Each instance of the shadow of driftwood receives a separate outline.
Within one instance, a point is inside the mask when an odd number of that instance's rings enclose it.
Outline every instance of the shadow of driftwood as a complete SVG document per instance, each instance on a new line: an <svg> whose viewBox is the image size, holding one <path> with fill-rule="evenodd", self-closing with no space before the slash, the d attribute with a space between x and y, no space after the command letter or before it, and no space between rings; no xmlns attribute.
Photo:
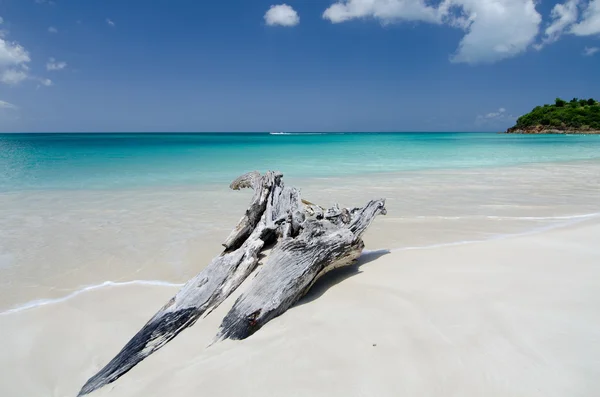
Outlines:
<svg viewBox="0 0 600 397"><path fill-rule="evenodd" d="M321 277L312 287L304 297L297 302L294 306L300 306L311 302L322 296L328 289L353 276L360 273L360 267L377 259L382 256L389 254L389 250L382 249L380 250L364 252L358 259L355 264L337 269L334 270Z"/></svg>

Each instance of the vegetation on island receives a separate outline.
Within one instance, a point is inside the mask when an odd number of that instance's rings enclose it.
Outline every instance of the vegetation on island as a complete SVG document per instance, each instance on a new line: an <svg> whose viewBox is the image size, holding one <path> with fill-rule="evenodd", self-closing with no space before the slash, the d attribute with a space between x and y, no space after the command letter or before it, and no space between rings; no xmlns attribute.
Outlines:
<svg viewBox="0 0 600 397"><path fill-rule="evenodd" d="M535 107L531 112L518 118L516 125L506 132L536 133L553 132L569 132L573 131L586 132L600 132L600 103L594 99L582 99L574 98L570 101L566 101L560 98L556 98L555 103L551 105L547 104Z"/></svg>

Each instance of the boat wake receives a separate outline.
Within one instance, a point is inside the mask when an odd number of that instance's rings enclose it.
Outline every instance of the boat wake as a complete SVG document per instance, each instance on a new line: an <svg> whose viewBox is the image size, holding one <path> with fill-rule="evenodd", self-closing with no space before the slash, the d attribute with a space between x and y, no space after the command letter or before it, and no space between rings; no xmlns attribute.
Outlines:
<svg viewBox="0 0 600 397"><path fill-rule="evenodd" d="M271 132L270 135L329 135L335 135L344 134L342 133L330 133L310 132L299 132L295 133L283 132Z"/></svg>

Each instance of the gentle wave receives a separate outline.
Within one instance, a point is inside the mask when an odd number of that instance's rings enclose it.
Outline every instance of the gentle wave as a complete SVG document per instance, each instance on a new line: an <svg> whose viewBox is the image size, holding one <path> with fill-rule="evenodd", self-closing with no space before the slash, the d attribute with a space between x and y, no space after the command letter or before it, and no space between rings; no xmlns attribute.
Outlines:
<svg viewBox="0 0 600 397"><path fill-rule="evenodd" d="M132 280L134 281L120 282L106 281L100 284L87 286L73 292L63 297L52 299L44 299L32 301L0 313L0 316L5 315L12 314L52 304L64 302L73 298L83 293L107 287L120 287L134 285L165 286L163 287L181 287L185 284L171 283L162 281Z"/></svg>
<svg viewBox="0 0 600 397"><path fill-rule="evenodd" d="M585 219L599 217L600 213L590 213L586 214L565 216L500 216L480 216L476 215L470 216L417 216L413 218L418 219L433 219L452 220L475 219L482 219L505 220L562 220L581 219ZM401 218L402 219L410 219L411 217Z"/></svg>
<svg viewBox="0 0 600 397"><path fill-rule="evenodd" d="M382 253L415 250L422 250L464 245L531 235L537 234L552 230L570 226L580 223L593 218L600 217L600 213L593 213L580 215L549 217L520 217L524 219L545 220L569 220L566 222L540 227L526 232L509 234L501 234L478 240L467 240L423 246L403 247L391 249L369 250L365 249L361 256L365 256ZM36 300L0 313L0 316L12 314L47 305L64 302L73 298L83 293L107 287L118 287L134 285L143 285L173 287L181 287L186 284L172 283L161 281L156 281L134 280L135 281L119 282L107 281L103 283L95 285L87 286L70 294L60 298ZM498 217L488 216L487 218L493 219Z"/></svg>
<svg viewBox="0 0 600 397"><path fill-rule="evenodd" d="M529 217L529 219L560 219L569 220L571 221L562 223L544 226L520 233L498 234L484 239L476 240L464 240L455 242L435 244L434 245L407 247L403 247L387 250L393 252L413 250L420 250L438 248L455 246L478 243L496 240L501 240L511 238L533 235L556 229L572 226L585 221L599 217L600 217L600 213L593 213L589 214L560 217Z"/></svg>

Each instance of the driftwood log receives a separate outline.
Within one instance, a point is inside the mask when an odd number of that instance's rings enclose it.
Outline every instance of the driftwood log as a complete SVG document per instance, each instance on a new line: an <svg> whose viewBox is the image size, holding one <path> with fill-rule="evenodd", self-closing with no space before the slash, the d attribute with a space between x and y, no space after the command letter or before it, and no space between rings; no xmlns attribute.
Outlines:
<svg viewBox="0 0 600 397"><path fill-rule="evenodd" d="M155 351L159 349L185 329L220 305L257 267L261 250L272 245L272 251L245 293L240 296L224 319L215 339L245 339L270 320L284 312L306 293L318 278L333 269L353 263L360 255L364 247L361 237L376 215L386 213L384 199L374 200L361 208L340 209L337 205L327 210L300 198L297 188L283 186L282 173L270 171L263 175L255 171L241 176L231 183L231 189L252 188L254 192L250 205L245 214L223 244L225 248L203 271L193 278L165 305L147 323L104 368L86 382L78 396L84 395L113 382Z"/></svg>

